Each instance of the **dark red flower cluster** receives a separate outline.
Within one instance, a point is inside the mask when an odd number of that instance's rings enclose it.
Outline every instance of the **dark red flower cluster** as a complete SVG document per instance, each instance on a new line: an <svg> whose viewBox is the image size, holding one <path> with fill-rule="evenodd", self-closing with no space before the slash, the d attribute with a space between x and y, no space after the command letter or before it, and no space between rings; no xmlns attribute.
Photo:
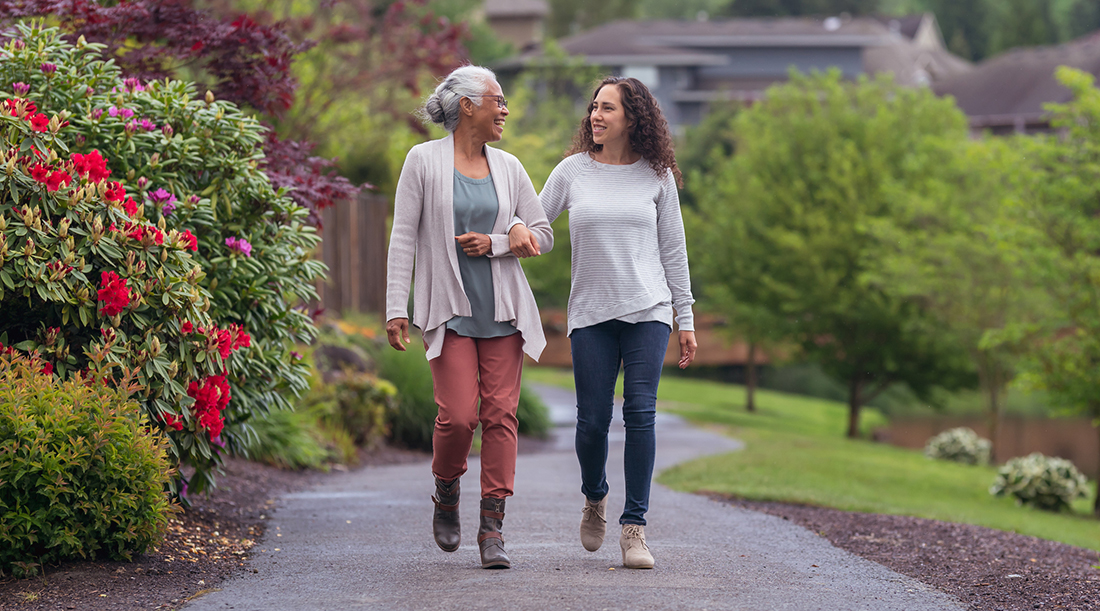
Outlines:
<svg viewBox="0 0 1100 611"><path fill-rule="evenodd" d="M204 379L201 385L195 380L190 383L187 391L189 396L196 400L192 409L198 421L199 428L207 431L211 440L218 438L222 431L224 424L221 414L231 399L229 385L224 375L210 376Z"/></svg>
<svg viewBox="0 0 1100 611"><path fill-rule="evenodd" d="M37 112L37 107L32 101L19 99L5 99L5 109L9 112L10 116L24 118L28 120ZM19 107L20 103L24 104L21 115Z"/></svg>
<svg viewBox="0 0 1100 611"><path fill-rule="evenodd" d="M238 324L232 324L226 329L221 329L213 328L212 331L216 334L218 341L218 350L223 360L229 357L230 353L243 347L247 347L251 346L251 339L249 334L243 330L242 326Z"/></svg>
<svg viewBox="0 0 1100 611"><path fill-rule="evenodd" d="M52 363L45 362L42 368L41 373L48 375L53 375L54 369Z"/></svg>
<svg viewBox="0 0 1100 611"><path fill-rule="evenodd" d="M37 113L28 119L34 131L39 132L46 132L49 126L49 118L45 115L41 113Z"/></svg>
<svg viewBox="0 0 1100 611"><path fill-rule="evenodd" d="M101 273L101 287L98 292L98 299L104 304L99 311L105 315L110 316L118 314L130 303L130 290L127 286L127 280L118 276L115 272L109 271Z"/></svg>
<svg viewBox="0 0 1100 611"><path fill-rule="evenodd" d="M120 182L114 181L116 182L108 182L105 194L105 199L110 202L121 202L126 195L125 189Z"/></svg>
<svg viewBox="0 0 1100 611"><path fill-rule="evenodd" d="M142 243L146 236L152 236L152 240L156 245L163 245L164 236L163 232L158 228L149 224L127 222L124 227L124 231L128 237Z"/></svg>
<svg viewBox="0 0 1100 611"><path fill-rule="evenodd" d="M125 200L122 205L124 210L128 216L134 216L137 212L137 205L132 197L127 196Z"/></svg>
<svg viewBox="0 0 1100 611"><path fill-rule="evenodd" d="M195 252L197 251L197 237L192 234L189 230L185 230L180 236L180 240L185 248Z"/></svg>
<svg viewBox="0 0 1100 611"><path fill-rule="evenodd" d="M180 432L183 428L183 421L175 415L171 414L163 414L163 420L166 426L173 429Z"/></svg>
<svg viewBox="0 0 1100 611"><path fill-rule="evenodd" d="M36 181L47 186L47 190L53 192L58 191L62 183L67 184L71 184L72 178L68 173L61 169L52 169L48 166L38 163L30 168L31 177Z"/></svg>
<svg viewBox="0 0 1100 611"><path fill-rule="evenodd" d="M79 176L86 176L89 182L95 183L104 180L110 176L111 172L106 166L106 161L101 155L98 150L94 150L86 155L78 154L71 155L71 160L73 164L73 172Z"/></svg>
<svg viewBox="0 0 1100 611"><path fill-rule="evenodd" d="M189 321L185 321L181 326L181 331L184 335L191 334L194 330L193 324Z"/></svg>

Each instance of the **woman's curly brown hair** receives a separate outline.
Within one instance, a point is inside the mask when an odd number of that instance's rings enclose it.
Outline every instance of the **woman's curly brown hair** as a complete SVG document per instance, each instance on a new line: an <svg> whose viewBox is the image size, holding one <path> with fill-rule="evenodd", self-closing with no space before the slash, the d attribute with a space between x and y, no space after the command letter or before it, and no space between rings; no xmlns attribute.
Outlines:
<svg viewBox="0 0 1100 611"><path fill-rule="evenodd" d="M673 142L667 122L655 98L646 86L636 78L611 76L602 80L593 93L585 116L566 156L581 152L592 153L601 151L603 147L594 142L590 115L595 107L595 98L605 85L618 85L625 115L631 127L629 139L632 149L648 161L652 169L661 177L668 170L672 171L678 186L683 187L682 175L676 163Z"/></svg>

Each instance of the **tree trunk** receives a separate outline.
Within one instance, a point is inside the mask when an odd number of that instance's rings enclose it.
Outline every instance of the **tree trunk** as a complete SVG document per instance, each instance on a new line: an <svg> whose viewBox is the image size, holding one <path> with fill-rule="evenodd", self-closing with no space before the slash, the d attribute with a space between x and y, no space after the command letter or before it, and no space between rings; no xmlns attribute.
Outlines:
<svg viewBox="0 0 1100 611"><path fill-rule="evenodd" d="M854 439L859 437L859 418L862 400L861 395L863 384L862 380L858 378L854 378L850 381L849 396L849 420L847 437Z"/></svg>
<svg viewBox="0 0 1100 611"><path fill-rule="evenodd" d="M754 398L757 382L755 362L756 348L756 343L750 341L748 345L748 351L746 367L746 411L751 412L756 412Z"/></svg>

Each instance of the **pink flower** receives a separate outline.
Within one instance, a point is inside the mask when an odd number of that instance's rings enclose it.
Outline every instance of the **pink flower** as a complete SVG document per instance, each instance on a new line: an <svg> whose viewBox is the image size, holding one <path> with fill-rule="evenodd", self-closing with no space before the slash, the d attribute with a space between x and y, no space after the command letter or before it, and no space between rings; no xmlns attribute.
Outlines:
<svg viewBox="0 0 1100 611"><path fill-rule="evenodd" d="M21 82L16 82L12 84L13 90L16 96L22 97L29 93L30 86L25 83Z"/></svg>
<svg viewBox="0 0 1100 611"><path fill-rule="evenodd" d="M140 123L141 128L146 131L153 131L157 129L157 125L147 118L143 118Z"/></svg>
<svg viewBox="0 0 1100 611"><path fill-rule="evenodd" d="M119 113L119 109L112 105L108 110L108 115L113 118L113 117L117 117Z"/></svg>
<svg viewBox="0 0 1100 611"><path fill-rule="evenodd" d="M57 67L54 63L45 62L40 65L40 68L43 73L50 75L56 72Z"/></svg>
<svg viewBox="0 0 1100 611"><path fill-rule="evenodd" d="M98 121L103 115L103 110L100 108L96 108L91 112L90 117L94 120Z"/></svg>
<svg viewBox="0 0 1100 611"><path fill-rule="evenodd" d="M164 136L171 138L174 132L172 126L168 124L164 124L161 128L161 130Z"/></svg>
<svg viewBox="0 0 1100 611"><path fill-rule="evenodd" d="M247 257L251 257L252 246L248 241L243 238L231 237L226 239L226 244L230 249L238 251Z"/></svg>

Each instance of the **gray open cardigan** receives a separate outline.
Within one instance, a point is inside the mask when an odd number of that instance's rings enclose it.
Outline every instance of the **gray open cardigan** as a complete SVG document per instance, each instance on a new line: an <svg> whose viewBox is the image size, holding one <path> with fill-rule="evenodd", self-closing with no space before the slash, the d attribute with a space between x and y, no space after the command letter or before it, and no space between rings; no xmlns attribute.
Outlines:
<svg viewBox="0 0 1100 611"><path fill-rule="evenodd" d="M455 316L471 316L471 308L461 281L455 240L453 209L454 135L416 145L409 152L403 166L396 191L394 218L388 254L387 275L387 321L397 318L408 318L407 307L411 280L415 279L412 323L423 331L428 360L438 357L442 350L446 322ZM522 335L525 353L537 361L546 344L536 303L518 258L510 252L507 231L514 217L518 217L536 237L543 255L553 248L553 233L529 177L518 159L509 153L486 146L485 152L499 202L499 211L490 237L492 244L490 255L493 281L496 321L512 323Z"/></svg>

